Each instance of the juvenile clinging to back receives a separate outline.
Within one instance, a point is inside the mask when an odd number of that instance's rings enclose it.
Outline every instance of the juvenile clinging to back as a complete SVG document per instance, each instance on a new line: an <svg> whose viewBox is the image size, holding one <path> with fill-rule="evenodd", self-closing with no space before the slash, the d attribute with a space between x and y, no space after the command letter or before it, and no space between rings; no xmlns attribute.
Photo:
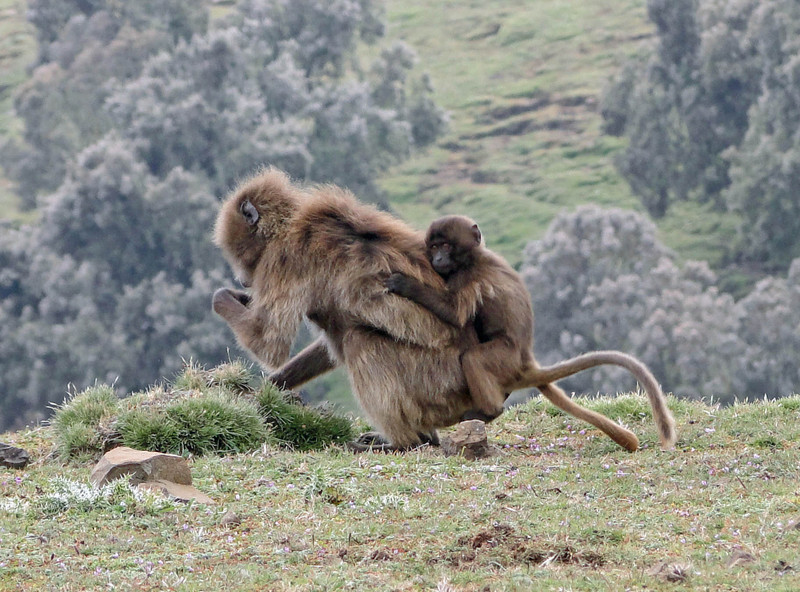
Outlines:
<svg viewBox="0 0 800 592"><path fill-rule="evenodd" d="M541 368L532 353L534 316L528 292L520 277L503 258L485 248L478 225L465 216L447 216L433 221L426 234L426 248L431 265L445 280L447 289L440 291L399 273L392 274L385 282L389 291L409 299L428 309L444 321L462 329L473 322L478 343L461 342L466 345L460 360L475 408L464 417L490 420L502 413L504 401L512 390L535 386L556 406L600 428L619 444L630 450L638 449L638 440L634 434L601 415L577 405L553 382L582 370L604 364L618 365L627 369L642 383L648 394L663 448L671 447L675 441L674 423L660 388L651 373L641 362L623 352L607 351L591 352L548 368Z"/></svg>

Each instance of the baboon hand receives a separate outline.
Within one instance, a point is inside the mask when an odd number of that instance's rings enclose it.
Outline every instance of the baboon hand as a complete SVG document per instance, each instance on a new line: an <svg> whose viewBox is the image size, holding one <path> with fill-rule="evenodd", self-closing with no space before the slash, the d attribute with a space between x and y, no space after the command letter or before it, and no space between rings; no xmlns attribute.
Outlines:
<svg viewBox="0 0 800 592"><path fill-rule="evenodd" d="M394 293L406 297L409 293L413 291L414 284L413 279L400 272L394 272L385 280L384 285L390 293Z"/></svg>
<svg viewBox="0 0 800 592"><path fill-rule="evenodd" d="M212 307L215 313L224 318L228 318L234 315L241 314L251 301L251 297L246 292L224 288L220 288L214 294L212 300Z"/></svg>

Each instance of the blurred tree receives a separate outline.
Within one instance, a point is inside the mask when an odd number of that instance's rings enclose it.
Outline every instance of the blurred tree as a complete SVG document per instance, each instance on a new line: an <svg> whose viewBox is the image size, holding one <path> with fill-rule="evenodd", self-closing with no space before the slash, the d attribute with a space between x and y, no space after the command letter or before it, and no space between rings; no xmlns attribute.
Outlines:
<svg viewBox="0 0 800 592"><path fill-rule="evenodd" d="M636 355L649 365L667 390L690 397L712 396L729 400L747 394L749 359L761 353L747 347L749 335L742 334L742 320L748 312L728 295L721 295L714 285L716 278L705 263L689 262L679 269L671 253L657 241L653 224L640 215L630 212L584 207L574 213L558 216L542 240L530 243L526 248L521 272L531 292L536 317L535 340L537 354L546 364L594 349L619 349ZM563 382L568 389L589 393L622 391L633 386L632 379L623 370L601 369L580 374ZM778 382L765 376L771 394L777 394ZM771 335L766 341L773 344Z"/></svg>
<svg viewBox="0 0 800 592"><path fill-rule="evenodd" d="M765 394L772 396L784 396L800 392L800 318L800 259L795 259L790 267L787 278L767 278L758 283L754 290L739 303L743 320L741 334L747 350L744 360L745 366L746 392L754 396Z"/></svg>
<svg viewBox="0 0 800 592"><path fill-rule="evenodd" d="M380 200L374 176L438 137L447 119L433 101L430 81L412 76L415 54L404 44L389 45L370 68L360 67L358 44L377 40L383 33L380 9L370 0L243 0L209 30L206 1L148 0L142 2L33 0L30 13L40 38L40 64L16 97L16 107L25 122L24 142L3 147L4 163L31 204L38 203L42 214L36 226L3 232L0 242L0 406L0 429L44 416L47 402L62 400L69 382L82 389L99 379L124 391L141 388L177 371L183 358L207 365L227 360L231 334L210 311L210 296L230 275L210 238L218 197L245 175L266 164L280 166L299 178L345 184L365 198Z"/></svg>
<svg viewBox="0 0 800 592"><path fill-rule="evenodd" d="M6 174L16 182L23 205L32 208L38 205L38 195L57 189L65 173L67 163L76 153L108 132L112 124L103 107L114 81L136 78L149 57L206 30L208 19L206 0L146 0L139 2L117 2L110 0L32 0L29 7L29 18L36 28L39 45L39 59L31 79L18 88L14 101L16 113L25 123L22 142L13 141L0 145L0 154Z"/></svg>
<svg viewBox="0 0 800 592"><path fill-rule="evenodd" d="M725 194L729 207L744 217L741 229L744 254L748 259L765 263L769 269L786 269L792 260L800 256L800 196L797 190L800 185L800 138L797 131L800 126L800 4L791 0L772 0L760 5L749 22L748 41L757 51L761 77L761 95L749 112L749 126L742 142L728 152L732 161L731 177L732 181Z"/></svg>
<svg viewBox="0 0 800 592"><path fill-rule="evenodd" d="M429 144L442 132L446 116L430 99L432 92L429 84L414 84L408 99L409 74L416 59L409 47L398 43L383 51L367 75L358 64L354 50L359 38L373 39L381 32L373 4L362 1L325 2L321 0L266 2L254 0L240 3L220 27L148 62L140 78L117 86L107 105L117 128L135 143L153 174L160 175L176 166L207 176L214 192L222 193L263 161L277 165L296 177L345 184L363 198L381 201L374 179L380 171L410 154L411 149ZM414 121L425 121L430 129L413 134L412 106Z"/></svg>
<svg viewBox="0 0 800 592"><path fill-rule="evenodd" d="M800 229L800 201L793 189L800 180L800 152L795 131L800 123L800 62L800 4L791 0L648 0L648 14L658 33L655 41L647 46L642 55L627 64L604 94L602 109L607 133L626 136L630 142L617 158L617 166L653 217L662 216L673 201L693 199L738 213L741 217L739 255L767 270L785 270L800 251L796 237Z"/></svg>

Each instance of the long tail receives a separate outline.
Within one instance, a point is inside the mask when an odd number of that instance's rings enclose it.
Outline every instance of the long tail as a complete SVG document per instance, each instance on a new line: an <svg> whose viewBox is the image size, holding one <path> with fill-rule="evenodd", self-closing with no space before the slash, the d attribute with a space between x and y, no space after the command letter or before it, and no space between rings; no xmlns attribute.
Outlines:
<svg viewBox="0 0 800 592"><path fill-rule="evenodd" d="M652 373L642 362L630 355L617 351L595 351L546 367L533 367L523 377L524 386L533 386L545 393L543 389L552 383L587 369L602 365L615 365L627 369L639 382L646 391L659 434L660 444L663 449L672 449L677 439L674 419L666 404L666 400L660 387ZM612 434L604 430L610 436L614 439ZM579 417L574 411L569 412ZM553 401L560 408L565 409Z"/></svg>
<svg viewBox="0 0 800 592"><path fill-rule="evenodd" d="M615 442L627 450L633 452L637 450L639 443L635 434L619 425L603 415L582 407L569 398L563 390L554 384L540 385L538 388L546 398L558 408L596 427L605 433Z"/></svg>

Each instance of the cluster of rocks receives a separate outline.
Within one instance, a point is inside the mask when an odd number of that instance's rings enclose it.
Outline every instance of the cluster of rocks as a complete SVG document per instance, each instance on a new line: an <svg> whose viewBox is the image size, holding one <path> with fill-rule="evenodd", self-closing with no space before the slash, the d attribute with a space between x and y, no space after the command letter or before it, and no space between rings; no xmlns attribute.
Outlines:
<svg viewBox="0 0 800 592"><path fill-rule="evenodd" d="M134 485L158 491L175 499L183 501L193 500L201 503L214 504L213 500L193 486L190 468L186 460L182 456L137 450L122 446L111 450L104 455L93 469L90 479L93 484L99 487L115 479L125 477ZM24 469L31 459L29 453L23 449L0 442L0 466L16 469Z"/></svg>

